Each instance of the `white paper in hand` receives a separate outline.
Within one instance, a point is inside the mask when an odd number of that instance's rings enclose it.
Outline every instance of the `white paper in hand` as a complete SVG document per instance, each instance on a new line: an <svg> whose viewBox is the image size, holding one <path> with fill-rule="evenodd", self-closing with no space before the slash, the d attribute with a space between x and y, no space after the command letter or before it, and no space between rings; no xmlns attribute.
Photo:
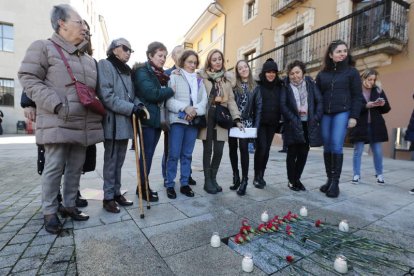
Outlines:
<svg viewBox="0 0 414 276"><path fill-rule="evenodd" d="M239 129L238 127L232 127L230 130L229 135L230 137L239 138L257 138L257 128L245 128L244 131Z"/></svg>

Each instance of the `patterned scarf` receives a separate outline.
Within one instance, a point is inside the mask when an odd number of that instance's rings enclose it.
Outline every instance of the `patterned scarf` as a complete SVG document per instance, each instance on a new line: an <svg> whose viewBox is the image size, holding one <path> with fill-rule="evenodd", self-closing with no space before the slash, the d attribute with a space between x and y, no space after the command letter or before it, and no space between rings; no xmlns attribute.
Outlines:
<svg viewBox="0 0 414 276"><path fill-rule="evenodd" d="M216 93L214 96L219 96L223 97L224 95L223 89L224 77L224 71L222 70L218 72L205 71L208 76L209 76L209 80L213 81L214 82L214 86Z"/></svg>
<svg viewBox="0 0 414 276"><path fill-rule="evenodd" d="M290 82L290 85L293 91L296 101L297 107L299 112L308 112L308 105L307 101L308 93L306 87L306 83L303 79L302 81L298 83Z"/></svg>
<svg viewBox="0 0 414 276"><path fill-rule="evenodd" d="M155 65L152 61L149 61L149 65L150 64L153 71L161 85L162 86L167 86L169 80L170 80L169 76L165 74L163 69L156 66Z"/></svg>

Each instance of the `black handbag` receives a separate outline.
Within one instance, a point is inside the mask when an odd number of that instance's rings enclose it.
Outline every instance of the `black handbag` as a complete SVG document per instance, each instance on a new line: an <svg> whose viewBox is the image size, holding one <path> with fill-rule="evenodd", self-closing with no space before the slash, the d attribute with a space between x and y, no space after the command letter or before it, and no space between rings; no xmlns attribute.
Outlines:
<svg viewBox="0 0 414 276"><path fill-rule="evenodd" d="M229 110L228 108L218 104L217 106L216 104L216 109L215 113L216 123L221 127L225 129L231 129L229 128L233 127L234 123Z"/></svg>
<svg viewBox="0 0 414 276"><path fill-rule="evenodd" d="M202 116L196 116L191 122L190 120L190 125L191 125L197 128L205 128L207 127L207 123L205 115L200 115Z"/></svg>

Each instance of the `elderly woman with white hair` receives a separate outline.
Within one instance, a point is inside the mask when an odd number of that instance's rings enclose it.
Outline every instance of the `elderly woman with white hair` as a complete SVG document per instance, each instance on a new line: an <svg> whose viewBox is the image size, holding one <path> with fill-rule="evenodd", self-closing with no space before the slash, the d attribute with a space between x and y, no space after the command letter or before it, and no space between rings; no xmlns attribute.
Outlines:
<svg viewBox="0 0 414 276"><path fill-rule="evenodd" d="M58 206L57 197L64 169L63 201L62 216L69 216L74 220L86 220L90 217L76 208L75 202L79 186L80 177L86 153L87 146L103 141L102 115L97 113L83 105L79 99L73 78L92 89L96 87L97 79L96 64L92 57L86 53L87 39L87 28L79 14L70 5L63 5L54 6L51 13L51 21L54 32L51 38L47 40L37 40L29 46L18 73L19 79L29 98L35 102L37 115L36 122L36 143L44 145L45 149L45 165L41 181L42 185L42 209L44 217L45 230L50 233L57 234L62 230L62 224L57 216ZM69 63L73 76L69 73L65 63Z"/></svg>
<svg viewBox="0 0 414 276"><path fill-rule="evenodd" d="M107 112L103 121L104 133L105 140L104 145L105 150L104 155L103 175L104 181L103 187L104 193L103 207L106 211L119 214L120 210L118 205L125 206L133 205L132 201L126 199L121 193L121 170L124 162L128 144L128 140L134 137L131 119L132 114L136 114L139 118L146 118L147 114L145 106L136 98L131 77L131 68L126 64L130 58L133 51L129 42L123 38L119 38L112 41L107 51L107 59L100 60L98 64L99 80L99 91L98 95L104 105Z"/></svg>

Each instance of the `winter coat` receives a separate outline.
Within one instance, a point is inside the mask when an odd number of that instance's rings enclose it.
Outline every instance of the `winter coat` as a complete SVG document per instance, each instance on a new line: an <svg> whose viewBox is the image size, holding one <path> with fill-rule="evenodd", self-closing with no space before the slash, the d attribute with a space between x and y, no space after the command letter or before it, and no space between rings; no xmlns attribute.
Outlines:
<svg viewBox="0 0 414 276"><path fill-rule="evenodd" d="M281 95L281 102L280 100L281 109L284 120L284 131L283 142L287 145L306 143L304 132L293 90L290 85L288 77L287 76ZM308 137L309 145L313 147L322 145L322 140L320 123L323 113L323 106L321 94L314 81L309 76L305 76L306 87L308 94L307 98L308 106L308 119L307 123L308 127Z"/></svg>
<svg viewBox="0 0 414 276"><path fill-rule="evenodd" d="M188 124L190 123L186 120L178 118L178 112L183 111L186 107L191 105L190 98L190 87L188 82L185 78L183 74L172 74L168 86L171 87L175 87L175 95L167 100L167 106L169 113L169 120L171 124L176 123ZM207 95L204 84L202 79L198 79L198 87L197 102L192 104L196 108L197 116L205 115L206 111L207 101ZM180 71L183 69L179 69Z"/></svg>
<svg viewBox="0 0 414 276"><path fill-rule="evenodd" d="M409 141L414 142L414 109L413 111L410 118L409 124L406 131L405 140Z"/></svg>
<svg viewBox="0 0 414 276"><path fill-rule="evenodd" d="M382 114L388 113L391 109L390 105L384 91L376 87L372 87L370 95L370 101L374 101L378 98L383 98L385 102L384 106L380 106L371 108L366 107L367 102L363 96L361 102L362 108L361 113L357 124L354 128L350 129L350 133L349 135L351 143L360 142L371 143L384 142L388 141L388 134L384 119ZM372 141L368 135L368 114L370 114L371 120L371 133Z"/></svg>
<svg viewBox="0 0 414 276"><path fill-rule="evenodd" d="M107 111L103 121L105 139L116 140L130 139L134 138L131 117L134 104L138 104L141 102L135 96L132 82L131 75L125 73L121 73L119 69L114 66L110 61L104 59L99 61L98 65L99 81L99 89L98 95L105 107L106 111Z"/></svg>
<svg viewBox="0 0 414 276"><path fill-rule="evenodd" d="M253 122L253 127L258 128L260 124L261 115L262 109L262 99L261 95L259 91L255 89L252 90L254 91L249 91L245 94L247 94L247 102L245 110L241 113L241 119L246 120L250 119L251 118ZM240 107L242 98L241 98L243 91L240 91L240 88L234 87L233 92L234 92L234 96L237 106Z"/></svg>
<svg viewBox="0 0 414 276"><path fill-rule="evenodd" d="M282 89L282 85L275 84L274 87L271 88L262 81L258 81L258 86L256 86L254 93L259 93L262 100L262 106L260 122L261 125L272 125L277 126L276 128L280 127L281 116L280 103L280 96Z"/></svg>
<svg viewBox="0 0 414 276"><path fill-rule="evenodd" d="M19 79L26 92L28 97L34 101L36 105L37 116L36 121L36 142L39 144L51 144L60 143L79 144L85 146L92 145L97 143L103 141L102 116L91 111L82 105L80 102L74 85L69 85L73 82L59 53L52 42L53 41L60 46L71 68L76 79L95 89L97 80L97 70L95 60L84 52L84 44L77 46L72 45L66 41L58 34L54 32L50 40L39 40L32 43L29 47L23 60L18 73ZM55 113L55 108L62 103L58 114Z"/></svg>
<svg viewBox="0 0 414 276"><path fill-rule="evenodd" d="M348 65L345 61L336 63L334 69L319 72L316 78L316 84L322 94L323 100L323 106L324 114L333 114L348 111L350 111L350 118L358 119L361 109L362 97L362 86L360 77L358 72L355 68Z"/></svg>
<svg viewBox="0 0 414 276"><path fill-rule="evenodd" d="M146 107L150 115L150 118L142 120L143 125L155 128L160 128L160 106L168 99L174 95L174 91L169 87L162 87L151 67L149 63L150 62L146 62L142 64L135 64L133 72L133 79L135 94L139 99Z"/></svg>
<svg viewBox="0 0 414 276"><path fill-rule="evenodd" d="M234 94L232 88L232 81L234 78L230 72L226 72L224 76L226 80L223 85L223 90L224 96L223 94L221 105L228 108L230 113L233 120L240 119L240 113L238 109L237 105L234 99ZM212 91L213 85L209 78L208 74L204 70L200 70L199 75L203 80L206 89L207 95L207 99ZM215 128L217 132L217 141L228 141L228 135L229 131L217 125L216 124ZM207 132L207 128L204 128L199 131L198 138L206 141ZM208 111L210 102L207 105L206 118L208 118Z"/></svg>

